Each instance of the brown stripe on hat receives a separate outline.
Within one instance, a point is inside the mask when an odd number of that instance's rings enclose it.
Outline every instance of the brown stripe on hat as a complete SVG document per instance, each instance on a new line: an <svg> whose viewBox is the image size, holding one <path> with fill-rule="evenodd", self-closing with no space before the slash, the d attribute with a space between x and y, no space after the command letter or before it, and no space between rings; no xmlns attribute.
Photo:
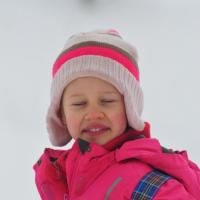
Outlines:
<svg viewBox="0 0 200 200"><path fill-rule="evenodd" d="M88 42L83 42L75 44L61 52L59 56L58 56L56 60L60 59L58 58L60 57L68 52L78 48L80 47L89 46L96 46L109 48L114 50L118 52L127 57L130 61L134 63L136 67L138 72L139 72L139 68L137 63L135 59L134 59L132 55L126 51L125 51L122 49L116 46L106 43L95 41L86 41Z"/></svg>

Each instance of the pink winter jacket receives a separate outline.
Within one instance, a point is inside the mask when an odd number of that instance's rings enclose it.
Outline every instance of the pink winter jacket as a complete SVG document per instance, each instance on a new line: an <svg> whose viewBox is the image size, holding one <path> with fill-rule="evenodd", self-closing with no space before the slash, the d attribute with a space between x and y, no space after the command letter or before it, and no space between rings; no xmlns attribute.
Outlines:
<svg viewBox="0 0 200 200"><path fill-rule="evenodd" d="M35 178L36 184L42 200L130 200L135 187L143 176L154 169L160 170L173 177L163 184L156 194L153 200L200 200L200 169L192 162L188 159L186 151L176 152L164 150L157 139L145 138L132 139L139 134L148 135L150 125L146 124L144 131L137 132L134 130L125 133L108 144L103 146L92 143L84 146L85 150L80 148L80 141L76 141L70 150L55 150L47 148L39 160L34 166L36 174Z"/></svg>

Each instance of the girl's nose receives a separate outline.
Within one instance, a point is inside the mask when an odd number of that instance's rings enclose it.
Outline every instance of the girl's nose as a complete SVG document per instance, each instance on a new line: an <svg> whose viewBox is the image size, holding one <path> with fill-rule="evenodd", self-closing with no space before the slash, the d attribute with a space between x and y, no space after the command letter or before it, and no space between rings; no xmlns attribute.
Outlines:
<svg viewBox="0 0 200 200"><path fill-rule="evenodd" d="M103 112L96 110L92 110L90 111L85 115L85 119L88 120L92 120L103 119L105 115L104 114Z"/></svg>

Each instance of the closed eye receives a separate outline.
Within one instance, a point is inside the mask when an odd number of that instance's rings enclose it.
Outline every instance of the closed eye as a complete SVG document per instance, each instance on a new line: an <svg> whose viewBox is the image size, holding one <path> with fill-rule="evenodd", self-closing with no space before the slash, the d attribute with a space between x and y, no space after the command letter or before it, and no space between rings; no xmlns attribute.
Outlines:
<svg viewBox="0 0 200 200"><path fill-rule="evenodd" d="M116 100L110 99L103 99L102 102L105 103L111 103L116 102Z"/></svg>
<svg viewBox="0 0 200 200"><path fill-rule="evenodd" d="M78 103L74 103L71 105L76 106L81 106L86 104L86 102L76 102Z"/></svg>

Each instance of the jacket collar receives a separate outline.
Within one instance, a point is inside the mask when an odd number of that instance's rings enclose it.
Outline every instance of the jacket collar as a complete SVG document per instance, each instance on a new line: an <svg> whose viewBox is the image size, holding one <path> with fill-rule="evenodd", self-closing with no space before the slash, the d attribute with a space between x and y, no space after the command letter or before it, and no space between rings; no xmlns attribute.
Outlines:
<svg viewBox="0 0 200 200"><path fill-rule="evenodd" d="M103 148L109 151L111 151L121 147L122 146L124 142L138 139L148 137L146 138L150 137L150 124L147 122L145 122L145 126L143 130L142 131L138 131L133 129L129 129L124 133L118 136L104 145L103 144ZM84 140L79 138L78 141L79 147L82 154L85 154L83 153L87 152L91 151L90 143Z"/></svg>

